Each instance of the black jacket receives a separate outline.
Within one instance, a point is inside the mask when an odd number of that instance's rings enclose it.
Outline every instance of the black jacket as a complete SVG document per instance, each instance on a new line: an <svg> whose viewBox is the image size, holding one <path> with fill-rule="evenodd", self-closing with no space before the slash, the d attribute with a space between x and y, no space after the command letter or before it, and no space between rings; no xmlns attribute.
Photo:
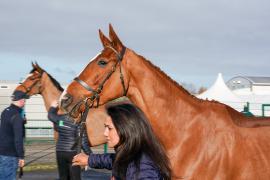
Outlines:
<svg viewBox="0 0 270 180"><path fill-rule="evenodd" d="M17 106L13 104L10 105L10 106L5 109L4 110L1 115L0 128L0 155L10 156L22 158L24 157L23 138L24 120L21 115L21 113L22 109Z"/></svg>
<svg viewBox="0 0 270 180"><path fill-rule="evenodd" d="M79 127L78 125L73 123L68 115L58 115L57 112L58 108L51 107L48 112L48 119L54 123L59 135L56 146L56 151L72 152L77 150L78 136ZM87 154L92 153L87 136L84 132L82 143L82 147L85 153Z"/></svg>

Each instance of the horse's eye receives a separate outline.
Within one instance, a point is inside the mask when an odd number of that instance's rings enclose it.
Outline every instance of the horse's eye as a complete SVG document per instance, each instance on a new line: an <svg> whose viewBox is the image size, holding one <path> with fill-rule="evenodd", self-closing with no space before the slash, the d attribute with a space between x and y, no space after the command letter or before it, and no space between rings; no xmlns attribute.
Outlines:
<svg viewBox="0 0 270 180"><path fill-rule="evenodd" d="M102 60L100 60L99 62L98 60L98 65L101 67L105 67L108 63L106 61Z"/></svg>

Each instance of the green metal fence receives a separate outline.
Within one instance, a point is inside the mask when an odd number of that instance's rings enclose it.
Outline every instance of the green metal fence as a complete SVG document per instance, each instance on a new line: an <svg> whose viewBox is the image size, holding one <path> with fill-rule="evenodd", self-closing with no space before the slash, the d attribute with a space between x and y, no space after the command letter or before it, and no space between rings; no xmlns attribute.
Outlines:
<svg viewBox="0 0 270 180"><path fill-rule="evenodd" d="M268 111L270 111L270 104L262 104L262 116L265 116L265 112L267 111L266 108L269 107Z"/></svg>

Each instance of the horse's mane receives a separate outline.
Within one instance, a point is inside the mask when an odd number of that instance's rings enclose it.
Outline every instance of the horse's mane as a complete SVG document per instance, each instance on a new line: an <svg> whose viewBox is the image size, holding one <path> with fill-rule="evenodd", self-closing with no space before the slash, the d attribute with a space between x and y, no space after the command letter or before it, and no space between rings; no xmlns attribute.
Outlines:
<svg viewBox="0 0 270 180"><path fill-rule="evenodd" d="M64 87L63 89L59 82L55 79L49 74L45 71L48 75L49 77L50 78L57 89L62 92L64 91Z"/></svg>
<svg viewBox="0 0 270 180"><path fill-rule="evenodd" d="M150 60L148 60L144 57L140 55L137 55L144 60L151 66L155 68L155 70L156 70L162 74L167 79L171 82L180 90L185 94L191 97L198 99L198 98L193 95L189 92L182 86L177 82L174 80L163 71L158 67L153 64Z"/></svg>
<svg viewBox="0 0 270 180"><path fill-rule="evenodd" d="M151 62L151 61L140 55L137 55L141 58L156 70L162 74L167 79L171 82L182 92L193 99L201 103L212 103L216 104L225 105L217 101L213 100L211 100L211 101L198 98L190 93L190 92L185 89L184 87L174 80L169 76L162 70Z"/></svg>
<svg viewBox="0 0 270 180"><path fill-rule="evenodd" d="M42 68L43 72L47 73L50 79L54 85L59 91L63 92L64 90L58 81L54 78L48 73L44 70ZM36 68L34 68L29 72L32 73L36 71L40 71Z"/></svg>

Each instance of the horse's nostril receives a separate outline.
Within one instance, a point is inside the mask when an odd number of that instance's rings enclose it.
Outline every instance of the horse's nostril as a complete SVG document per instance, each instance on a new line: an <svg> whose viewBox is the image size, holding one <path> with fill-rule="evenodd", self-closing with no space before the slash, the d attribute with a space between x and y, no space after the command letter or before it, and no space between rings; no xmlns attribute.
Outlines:
<svg viewBox="0 0 270 180"><path fill-rule="evenodd" d="M69 94L67 94L63 96L61 100L61 108L62 106L65 110L72 102L72 98L73 99L71 95Z"/></svg>

